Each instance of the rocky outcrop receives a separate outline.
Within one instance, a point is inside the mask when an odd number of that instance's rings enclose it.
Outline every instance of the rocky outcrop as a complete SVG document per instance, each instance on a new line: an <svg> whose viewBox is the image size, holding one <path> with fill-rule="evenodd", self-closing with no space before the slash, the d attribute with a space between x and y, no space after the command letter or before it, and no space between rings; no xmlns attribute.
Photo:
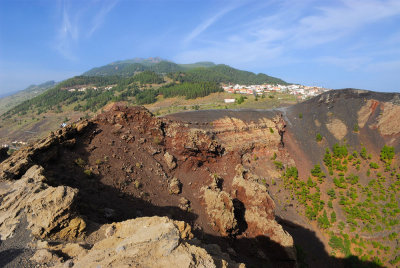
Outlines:
<svg viewBox="0 0 400 268"><path fill-rule="evenodd" d="M176 195L181 193L182 185L182 183L175 177L173 178L172 178L169 184L169 192L170 194L174 194Z"/></svg>
<svg viewBox="0 0 400 268"><path fill-rule="evenodd" d="M233 196L242 202L245 208L244 218L247 224L247 233L254 237L263 236L267 237L284 248L287 254L287 259L296 260L296 252L294 246L293 238L287 232L283 230L282 226L276 222L274 211L275 205L268 193L266 187L252 180L252 175L247 172L240 164L236 167L237 173L232 182ZM247 178L243 178L246 172Z"/></svg>
<svg viewBox="0 0 400 268"><path fill-rule="evenodd" d="M337 140L341 140L346 136L348 132L347 127L340 119L335 118L331 120L325 125L330 132Z"/></svg>
<svg viewBox="0 0 400 268"><path fill-rule="evenodd" d="M67 186L51 187L45 183L45 178L43 175L43 168L36 166L32 166L22 177L21 179L15 182L3 182L0 188L0 200L2 200L0 207L0 235L2 240L12 236L21 219L26 216L28 223L28 227L32 232L33 235L39 238L46 238L72 240L80 236L86 227L84 220L79 217L74 216L73 209L73 204L77 196L78 190Z"/></svg>
<svg viewBox="0 0 400 268"><path fill-rule="evenodd" d="M212 124L213 131L224 148L229 151L245 151L256 146L277 146L280 142L280 136L279 131L281 126L272 120L265 118L261 118L257 121L246 122L240 119L232 117L224 117L224 118L213 121Z"/></svg>
<svg viewBox="0 0 400 268"><path fill-rule="evenodd" d="M231 196L226 192L217 187L215 183L212 186L204 187L200 190L202 190L205 209L210 221L210 223L215 230L219 232L223 236L233 236L237 233L239 229L235 214L233 202Z"/></svg>
<svg viewBox="0 0 400 268"><path fill-rule="evenodd" d="M165 131L166 139L166 146L172 150L177 157L177 160L185 160L189 156L195 156L199 158L205 159L208 157L214 157L222 153L223 149L219 143L214 139L212 134L203 129L195 128L190 128L189 125L176 122L170 122L166 127Z"/></svg>
<svg viewBox="0 0 400 268"><path fill-rule="evenodd" d="M57 251L71 258L66 264L72 267L188 267L202 267L206 268L221 267L246 267L242 264L238 264L232 261L227 254L222 254L218 246L203 245L197 240L185 240L188 235L180 230L179 226L182 226L182 222L175 222L165 217L145 217L102 226L94 236L102 237L88 250L78 244L69 244L62 246L50 246L47 244L37 245L42 247L40 255L36 259L41 256L45 256L44 260L57 260L52 254ZM60 262L55 266L61 266Z"/></svg>
<svg viewBox="0 0 400 268"><path fill-rule="evenodd" d="M174 169L176 166L176 160L173 155L172 156L169 152L165 152L164 157L165 161L167 165L170 170Z"/></svg>
<svg viewBox="0 0 400 268"><path fill-rule="evenodd" d="M93 123L85 120L72 126L70 125L62 129L59 129L56 133L52 132L46 137L40 140L36 143L21 149L13 153L11 157L0 163L0 178L8 180L13 180L21 178L24 173L32 166L36 164L46 163L51 160L57 157L60 146L69 147L74 145L76 136L81 134L89 126Z"/></svg>
<svg viewBox="0 0 400 268"><path fill-rule="evenodd" d="M373 99L368 100L360 109L358 112L358 124L360 128L363 128L367 122L371 117L378 108L380 112L376 120L372 126L378 128L378 129L382 135L395 135L400 133L400 123L399 125L398 115L400 111L400 105L396 101L397 98L393 98L392 102L381 102L377 100Z"/></svg>
<svg viewBox="0 0 400 268"><path fill-rule="evenodd" d="M380 116L378 117L377 121L377 126L379 130L382 135L395 135L399 133L400 133L400 119L399 121L400 106L389 102L384 102L386 103L382 103L381 108L382 111Z"/></svg>

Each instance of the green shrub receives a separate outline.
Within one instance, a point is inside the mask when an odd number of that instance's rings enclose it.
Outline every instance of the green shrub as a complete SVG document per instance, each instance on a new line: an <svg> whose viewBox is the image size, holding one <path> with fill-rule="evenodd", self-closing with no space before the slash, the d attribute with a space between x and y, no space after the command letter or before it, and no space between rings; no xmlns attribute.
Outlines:
<svg viewBox="0 0 400 268"><path fill-rule="evenodd" d="M346 179L349 183L353 185L358 183L359 179L359 177L353 174L350 174Z"/></svg>
<svg viewBox="0 0 400 268"><path fill-rule="evenodd" d="M302 119L303 118L303 114L301 113L299 113L299 118Z"/></svg>
<svg viewBox="0 0 400 268"><path fill-rule="evenodd" d="M318 178L325 177L327 176L323 173L319 164L316 164L312 170L311 169L311 174L315 177L320 177Z"/></svg>
<svg viewBox="0 0 400 268"><path fill-rule="evenodd" d="M362 147L361 152L360 150L360 155L363 159L367 159L367 152L365 147Z"/></svg>
<svg viewBox="0 0 400 268"><path fill-rule="evenodd" d="M336 199L336 194L334 190L335 189L329 189L327 192L327 193L330 197L330 199Z"/></svg>
<svg viewBox="0 0 400 268"><path fill-rule="evenodd" d="M316 136L316 140L317 142L321 142L322 140L322 135L319 133L317 133Z"/></svg>
<svg viewBox="0 0 400 268"><path fill-rule="evenodd" d="M85 171L84 169L84 174L88 176L91 176L92 175L92 171L88 169L86 169Z"/></svg>
<svg viewBox="0 0 400 268"><path fill-rule="evenodd" d="M343 177L339 177L339 180L338 178L334 178L333 181L336 187L343 189L346 189L347 187L346 182L345 184L345 179Z"/></svg>
<svg viewBox="0 0 400 268"><path fill-rule="evenodd" d="M332 156L328 148L326 148L326 150L323 160L325 164L327 167L331 167L332 165Z"/></svg>
<svg viewBox="0 0 400 268"><path fill-rule="evenodd" d="M292 178L297 179L298 177L298 171L296 167L288 167L286 170L285 175L284 173L285 177L290 178Z"/></svg>
<svg viewBox="0 0 400 268"><path fill-rule="evenodd" d="M375 169L379 169L379 165L377 163L373 162L371 162L369 166L371 167L369 168Z"/></svg>
<svg viewBox="0 0 400 268"><path fill-rule="evenodd" d="M346 257L350 255L351 254L350 249L350 242L348 238L346 238L342 239L342 238L335 235L332 235L330 239L328 244L334 249L340 250L341 252L345 254Z"/></svg>
<svg viewBox="0 0 400 268"><path fill-rule="evenodd" d="M399 263L400 261L400 255L397 255L395 258L389 261L390 264L395 265Z"/></svg>
<svg viewBox="0 0 400 268"><path fill-rule="evenodd" d="M317 211L313 208L311 206L307 206L306 209L305 214L306 212L306 217L310 220L315 220L317 216Z"/></svg>
<svg viewBox="0 0 400 268"><path fill-rule="evenodd" d="M235 99L235 100L237 104L242 104L244 102L245 98L242 96L240 96Z"/></svg>
<svg viewBox="0 0 400 268"><path fill-rule="evenodd" d="M348 154L347 146L345 145L340 146L336 143L334 145L332 149L333 155L333 157L338 158L345 158Z"/></svg>
<svg viewBox="0 0 400 268"><path fill-rule="evenodd" d="M75 163L76 164L81 167L84 167L86 163L82 158L79 158L74 161Z"/></svg>
<svg viewBox="0 0 400 268"><path fill-rule="evenodd" d="M327 216L327 214L325 210L324 210L323 214L319 217L318 218L318 226L323 229L326 229L330 227L330 222Z"/></svg>
<svg viewBox="0 0 400 268"><path fill-rule="evenodd" d="M381 151L380 156L381 161L385 162L386 163L390 162L394 157L395 154L394 147L384 145L384 146Z"/></svg>
<svg viewBox="0 0 400 268"><path fill-rule="evenodd" d="M281 170L283 170L283 163L279 161L274 161L274 166L275 164L276 169Z"/></svg>
<svg viewBox="0 0 400 268"><path fill-rule="evenodd" d="M335 223L336 221L336 215L335 211L332 211L331 216L331 223Z"/></svg>

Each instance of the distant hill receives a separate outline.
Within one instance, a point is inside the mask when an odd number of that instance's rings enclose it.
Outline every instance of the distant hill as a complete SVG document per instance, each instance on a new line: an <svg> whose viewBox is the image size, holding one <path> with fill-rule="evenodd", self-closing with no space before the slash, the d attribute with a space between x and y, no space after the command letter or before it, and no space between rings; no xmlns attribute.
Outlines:
<svg viewBox="0 0 400 268"><path fill-rule="evenodd" d="M129 60L118 61L99 67L94 68L84 73L83 76L111 76L115 75L119 76L128 77L140 72L147 71L152 71L159 74L169 74L169 76L183 82L207 82L245 84L261 84L265 83L284 84L288 84L281 79L263 74L264 73L255 74L251 72L239 70L224 64L216 65L212 62L199 62L191 64L177 64L173 62L164 60L158 57L156 58L149 58L147 59L137 58Z"/></svg>
<svg viewBox="0 0 400 268"><path fill-rule="evenodd" d="M206 68L203 67L191 69L182 74L179 74L178 80L182 82L199 82L197 81L206 82L224 83L243 84L262 84L266 83L279 84L288 84L281 79L269 76L263 73L255 74L251 72L239 70L231 67L227 65L219 64L221 65L216 65Z"/></svg>
<svg viewBox="0 0 400 268"><path fill-rule="evenodd" d="M25 89L18 92L14 94L1 98L0 99L0 114L2 114L21 103L34 97L41 94L42 93L48 89L56 85L56 81L47 81L47 82L37 85L31 85Z"/></svg>
<svg viewBox="0 0 400 268"><path fill-rule="evenodd" d="M148 65L158 63L162 61L166 61L166 60L159 57L154 57L144 58L136 57L136 58L124 60L122 60L111 63L111 65L114 65L126 63L131 64L135 63L139 63L144 65Z"/></svg>
<svg viewBox="0 0 400 268"><path fill-rule="evenodd" d="M85 76L109 76L116 75L120 76L127 77L131 76L139 72L148 71L153 71L157 73L166 73L180 71L185 70L177 64L170 62L166 61L162 61L154 63L147 62L143 63L131 62L133 63L125 61L121 62L112 63L104 66L94 68L82 74Z"/></svg>
<svg viewBox="0 0 400 268"><path fill-rule="evenodd" d="M164 60L160 58L150 58L148 59L136 58L129 60L117 61L103 66L94 68L82 74L85 76L107 76L114 75L125 76L125 77L134 75L135 73L145 71L153 71L160 74L164 74L173 72L184 71L195 68L202 67L210 67L216 65L211 62L200 62L192 64L177 64L170 61Z"/></svg>

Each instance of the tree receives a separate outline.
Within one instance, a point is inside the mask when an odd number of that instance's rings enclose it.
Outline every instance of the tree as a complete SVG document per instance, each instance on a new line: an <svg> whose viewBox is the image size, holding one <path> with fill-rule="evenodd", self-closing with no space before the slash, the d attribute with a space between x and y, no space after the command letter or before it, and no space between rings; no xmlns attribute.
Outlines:
<svg viewBox="0 0 400 268"><path fill-rule="evenodd" d="M331 223L337 222L336 221L336 215L335 211L332 211L331 216Z"/></svg>
<svg viewBox="0 0 400 268"><path fill-rule="evenodd" d="M317 222L318 220L318 226L323 229L326 229L330 227L330 222L327 216L327 214L325 210L324 209L323 215L319 217L318 216Z"/></svg>
<svg viewBox="0 0 400 268"><path fill-rule="evenodd" d="M367 152L365 147L362 147L360 154L360 155L363 159L367 159Z"/></svg>
<svg viewBox="0 0 400 268"><path fill-rule="evenodd" d="M381 161L385 162L386 163L390 163L392 159L393 159L395 154L394 147L384 145L384 146L381 151L380 156Z"/></svg>
<svg viewBox="0 0 400 268"><path fill-rule="evenodd" d="M322 140L322 135L319 133L317 133L316 136L316 140L317 142L321 142Z"/></svg>

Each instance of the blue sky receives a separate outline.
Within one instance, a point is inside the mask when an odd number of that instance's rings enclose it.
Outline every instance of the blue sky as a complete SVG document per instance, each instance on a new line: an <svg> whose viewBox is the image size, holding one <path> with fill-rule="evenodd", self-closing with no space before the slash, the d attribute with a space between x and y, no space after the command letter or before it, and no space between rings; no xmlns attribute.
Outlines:
<svg viewBox="0 0 400 268"><path fill-rule="evenodd" d="M353 87L381 91L400 91L400 0L352 0L338 1L316 0L211 1L127 0L71 0L26 0L0 0L0 94L22 89L31 84L52 80L59 81L81 73L93 67L128 58L158 56L179 63L189 63L199 61L212 61L255 72L261 72L278 77L290 82L334 88Z"/></svg>

